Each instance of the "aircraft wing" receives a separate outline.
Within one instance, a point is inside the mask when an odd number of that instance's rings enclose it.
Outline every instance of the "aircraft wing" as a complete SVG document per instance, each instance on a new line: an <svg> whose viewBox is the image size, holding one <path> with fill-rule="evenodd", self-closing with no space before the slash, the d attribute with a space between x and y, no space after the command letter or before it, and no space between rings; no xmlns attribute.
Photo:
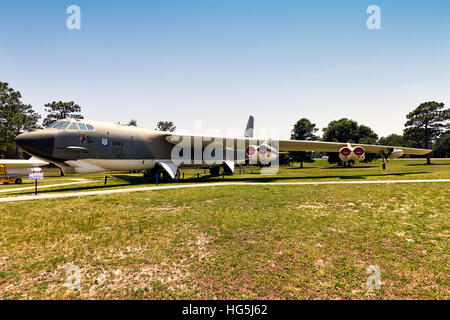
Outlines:
<svg viewBox="0 0 450 320"><path fill-rule="evenodd" d="M306 151L329 152L339 152L340 149L347 146L347 143L335 142L309 141L293 140L279 140L279 147L280 151ZM388 154L395 149L399 149L403 150L404 154L415 155L425 155L431 152L432 150L425 149L409 148L398 146L371 145L367 144L350 143L352 147L360 146L363 147L366 153L384 153Z"/></svg>
<svg viewBox="0 0 450 320"><path fill-rule="evenodd" d="M211 143L217 143L233 149L244 149L251 145L259 145L269 140L250 138L236 138L220 137L196 135L187 135L172 133L168 133L165 138L169 142L175 145L186 140L191 142L194 147L199 146L205 147ZM305 151L328 152L338 152L342 147L346 147L348 143L334 142L313 141L299 140L273 140L268 143L275 147L278 142L278 151ZM432 150L425 149L409 148L398 146L388 146L351 143L352 147L360 146L364 148L366 153L382 153L389 154L395 149L399 149L403 150L404 154L415 155L425 155L431 152Z"/></svg>

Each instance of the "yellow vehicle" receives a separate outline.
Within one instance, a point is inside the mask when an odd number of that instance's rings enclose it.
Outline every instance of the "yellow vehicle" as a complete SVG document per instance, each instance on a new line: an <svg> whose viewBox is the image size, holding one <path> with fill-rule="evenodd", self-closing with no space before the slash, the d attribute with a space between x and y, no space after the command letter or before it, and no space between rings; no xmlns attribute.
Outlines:
<svg viewBox="0 0 450 320"><path fill-rule="evenodd" d="M0 165L0 182L4 184L8 184L12 182L17 183L15 184L20 184L22 183L22 179L20 177L8 176L7 170L5 165L1 164Z"/></svg>

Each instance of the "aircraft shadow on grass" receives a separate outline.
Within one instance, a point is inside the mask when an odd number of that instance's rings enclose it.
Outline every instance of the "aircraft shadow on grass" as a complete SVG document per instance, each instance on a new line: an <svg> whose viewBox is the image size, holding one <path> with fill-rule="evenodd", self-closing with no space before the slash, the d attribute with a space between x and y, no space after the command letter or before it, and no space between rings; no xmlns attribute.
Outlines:
<svg viewBox="0 0 450 320"><path fill-rule="evenodd" d="M317 179L321 179L338 178L344 180L357 180L366 179L371 177L382 176L388 177L389 176L404 176L416 174L425 174L430 172L406 172L404 173L373 174L357 175L349 175L345 176L339 175L312 176L301 176L303 177L295 176L284 177L282 176L269 176L265 177L265 175L255 174L255 178L250 177L246 178L239 178L239 175L235 174L234 176L228 176L225 181L230 182L230 181L243 182L272 182L281 181L298 180ZM204 180L206 180L209 182L215 182L224 181L223 177L211 176L205 176ZM198 180L196 179L190 179L190 182L194 182Z"/></svg>
<svg viewBox="0 0 450 320"><path fill-rule="evenodd" d="M189 177L183 180L180 180L179 183L187 183L224 182L271 182L295 180L318 179L338 178L344 180L357 180L366 179L372 177L383 176L387 177L392 176L406 176L418 174L425 174L431 172L405 172L403 173L371 174L361 175L351 175L345 176L337 175L315 176L305 176L301 177L295 176L285 177L269 176L265 177L259 174L254 174L255 177L241 177L236 173L232 176L226 175L226 178L216 176L206 175L200 176L197 180L197 177ZM107 188L118 188L133 185L144 185L148 186L155 185L155 182L143 178L143 177L118 174L120 175L108 175L108 179L112 179L116 181L124 181L124 183L114 184L109 183L100 185L88 186L77 186L66 188L44 189L40 190L38 189L39 194L60 192L85 191L90 191L101 190ZM171 182L162 179L159 184L169 185ZM20 194L25 195L34 194L34 189Z"/></svg>
<svg viewBox="0 0 450 320"><path fill-rule="evenodd" d="M450 166L450 164L448 163L432 163L429 165L425 163L421 163L419 164L405 164L405 166Z"/></svg>
<svg viewBox="0 0 450 320"><path fill-rule="evenodd" d="M305 168L297 167L289 167L286 169L291 170L300 170L317 168L318 169L339 169L343 170L350 169L358 169L373 168L377 168L380 166L374 165L367 165L363 166L353 165L353 166L346 168L339 166L334 166L316 167L303 167Z"/></svg>

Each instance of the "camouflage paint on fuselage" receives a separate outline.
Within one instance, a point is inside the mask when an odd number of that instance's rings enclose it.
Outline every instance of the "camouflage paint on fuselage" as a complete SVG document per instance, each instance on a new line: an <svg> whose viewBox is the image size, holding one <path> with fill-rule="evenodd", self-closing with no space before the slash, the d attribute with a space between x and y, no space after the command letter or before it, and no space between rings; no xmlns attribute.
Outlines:
<svg viewBox="0 0 450 320"><path fill-rule="evenodd" d="M16 139L17 144L28 153L57 165L67 172L76 172L83 173L113 170L145 170L152 169L158 161L171 161L172 151L175 145L165 140L168 133L159 131L129 126L94 121L65 119L59 121L51 127L43 130L36 130L19 135ZM199 162L187 161L184 166L206 165L201 158ZM189 159L194 161L194 156L198 154L192 147ZM200 145L200 154L205 149ZM65 128L57 128L63 123ZM237 153L233 151L235 159ZM222 152L226 154L222 147Z"/></svg>

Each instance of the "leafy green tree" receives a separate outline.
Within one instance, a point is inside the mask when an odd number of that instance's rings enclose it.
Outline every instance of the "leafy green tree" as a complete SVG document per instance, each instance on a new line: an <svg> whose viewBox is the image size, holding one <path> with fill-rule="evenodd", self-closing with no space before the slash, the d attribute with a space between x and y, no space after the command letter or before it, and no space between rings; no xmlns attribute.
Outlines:
<svg viewBox="0 0 450 320"><path fill-rule="evenodd" d="M450 158L450 130L447 130L446 132L441 135L434 145L433 150L433 157L440 158Z"/></svg>
<svg viewBox="0 0 450 320"><path fill-rule="evenodd" d="M278 159L279 165L288 165L292 164L292 159L288 153L282 153L278 155Z"/></svg>
<svg viewBox="0 0 450 320"><path fill-rule="evenodd" d="M378 144L382 145L391 146L403 146L406 144L402 135L394 134L392 134L386 137L382 137L379 139Z"/></svg>
<svg viewBox="0 0 450 320"><path fill-rule="evenodd" d="M43 122L44 127L46 127L54 122L58 120L67 118L78 119L83 119L83 117L80 113L81 111L81 107L72 101L68 102L64 102L60 101L58 102L54 101L45 105L45 110L48 114Z"/></svg>
<svg viewBox="0 0 450 320"><path fill-rule="evenodd" d="M317 140L318 138L314 133L318 131L315 124L311 123L308 119L304 118L298 120L293 129L291 135L291 140ZM302 169L304 162L310 163L314 162L313 156L313 152L289 152L290 158L291 156L291 161L296 162L300 162Z"/></svg>
<svg viewBox="0 0 450 320"><path fill-rule="evenodd" d="M40 115L33 111L32 106L24 104L19 100L22 98L21 93L9 87L8 83L0 82L0 153L1 157L5 157L12 158L12 157L19 158L19 151L14 142L14 138L22 132L38 127L37 123L40 118Z"/></svg>
<svg viewBox="0 0 450 320"><path fill-rule="evenodd" d="M323 129L323 141L334 142L345 142L367 144L373 144L377 142L378 138L377 134L370 128L363 125L359 125L356 121L345 118L339 120L330 122L327 127ZM328 162L331 164L337 163L341 165L345 164L340 160L338 153L328 153ZM370 162L377 158L377 155L373 154L366 154L365 162Z"/></svg>
<svg viewBox="0 0 450 320"><path fill-rule="evenodd" d="M408 120L405 124L404 135L407 140L414 141L418 143L417 147L422 147L428 149L431 147L431 143L435 142L449 125L448 121L450 120L450 109L444 109L445 105L434 101L429 102L424 102L406 116ZM427 164L431 164L431 155L428 153L427 160Z"/></svg>
<svg viewBox="0 0 450 320"><path fill-rule="evenodd" d="M133 126L137 127L137 121L135 119L131 119L128 124L128 126Z"/></svg>
<svg viewBox="0 0 450 320"><path fill-rule="evenodd" d="M175 131L176 127L172 121L159 121L157 124L157 128L154 130L165 131L171 132Z"/></svg>

